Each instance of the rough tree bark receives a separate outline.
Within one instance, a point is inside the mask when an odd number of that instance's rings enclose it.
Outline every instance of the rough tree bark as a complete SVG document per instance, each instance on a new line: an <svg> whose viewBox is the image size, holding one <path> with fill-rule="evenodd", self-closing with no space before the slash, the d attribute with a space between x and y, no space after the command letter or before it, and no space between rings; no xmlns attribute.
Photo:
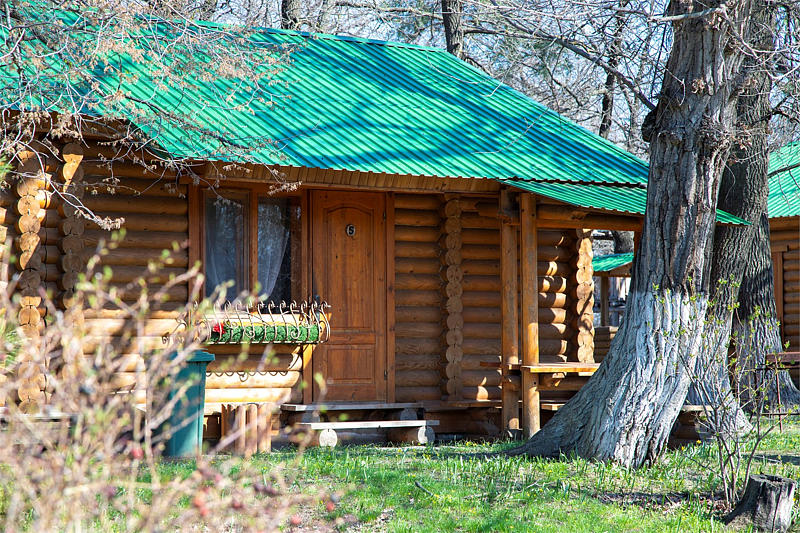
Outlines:
<svg viewBox="0 0 800 533"><path fill-rule="evenodd" d="M769 67L771 60L769 51L774 49L775 13L773 7L761 0L755 2L748 41L754 50L759 50L759 55L747 55L743 65L743 89L737 101L737 133L721 183L718 207L750 222L751 226L720 226L716 228L711 276L712 282L725 281L717 286L715 306L709 311L707 345L717 347L717 351L705 349L698 357L696 372L701 381L690 388L688 403L713 403L716 411L727 414L726 421L719 420L720 429L727 431L747 430L749 425L739 406L752 407L753 394L766 379L772 399L777 402L777 391L774 373L766 377L763 371L765 353L780 351L780 340L776 320L767 212L770 103L769 98L772 85ZM739 387L735 395L731 389L727 364L727 348L731 332L731 319L738 342L737 375ZM779 378L782 402L793 404L800 402L800 393L794 386L787 372L782 372Z"/></svg>
<svg viewBox="0 0 800 533"><path fill-rule="evenodd" d="M464 59L464 29L462 20L463 4L463 0L442 0L442 12L447 51L460 59Z"/></svg>
<svg viewBox="0 0 800 533"><path fill-rule="evenodd" d="M747 257L753 245L758 221L766 209L767 189L768 129L770 113L769 95L771 83L762 56L746 55L742 65L742 90L737 99L735 133L727 164L721 180L718 207L749 222L749 226L718 226L715 232L711 278L714 301L705 320L707 332L703 349L698 354L694 378L687 397L687 403L710 405L710 430L726 433L748 431L750 425L731 386L728 368L728 352L734 308L740 296L740 287L747 264ZM751 20L746 37L751 46L759 50L769 50L772 45L772 26L768 24L769 12L761 0L754 0Z"/></svg>
<svg viewBox="0 0 800 533"><path fill-rule="evenodd" d="M769 120L772 114L769 95L772 88L771 57L765 52L760 61L756 58L747 58L747 64L753 72L753 81L747 85L738 107L743 127L751 133L749 146L756 150L751 161L743 160L743 164L732 168L736 182L743 180L752 181L757 189L758 213L753 222L751 239L746 253L742 254L744 266L739 295L739 305L734 314L733 325L737 360L738 394L741 405L747 410L753 410L755 392L765 384L770 405L778 405L778 397L784 407L800 405L800 394L787 371L778 372L777 381L774 371L763 372L765 354L783 352L777 320L767 205L768 184ZM759 0L753 18L757 40L752 47L762 52L775 50L776 8L764 0ZM747 196L735 199L723 208L736 215L736 202L746 203L751 200Z"/></svg>
<svg viewBox="0 0 800 533"><path fill-rule="evenodd" d="M614 340L609 353L591 380L526 444L508 453L553 456L574 451L583 457L615 461L627 467L636 467L660 454L688 390L692 358L702 344L702 321L709 302L711 253L720 178L727 157L734 112L736 83L742 56L732 31L741 34L750 15L750 1L704 2L693 0L672 0L668 14L673 18L674 40L653 125L647 207L639 252L634 259L632 286L626 318Z"/></svg>
<svg viewBox="0 0 800 533"><path fill-rule="evenodd" d="M298 30L300 26L300 15L301 9L300 0L281 0L281 29Z"/></svg>
<svg viewBox="0 0 800 533"><path fill-rule="evenodd" d="M614 243L614 254L626 253L630 253L634 252L634 232L630 231L611 231Z"/></svg>
<svg viewBox="0 0 800 533"><path fill-rule="evenodd" d="M792 510L796 485L794 480L780 476L759 474L750 476L742 499L734 510L722 520L726 523L742 530L752 525L752 530L777 533L787 531L792 524Z"/></svg>

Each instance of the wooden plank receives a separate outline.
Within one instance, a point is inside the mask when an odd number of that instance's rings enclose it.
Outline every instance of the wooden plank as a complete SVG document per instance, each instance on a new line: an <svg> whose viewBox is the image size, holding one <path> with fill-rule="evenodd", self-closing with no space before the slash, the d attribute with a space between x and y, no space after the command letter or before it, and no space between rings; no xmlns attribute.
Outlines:
<svg viewBox="0 0 800 533"><path fill-rule="evenodd" d="M303 295L313 295L311 282L312 276L312 239L310 222L312 214L311 191L305 190L301 195L301 248L300 252L301 270L301 287ZM313 358L314 346L309 345L303 348L303 373L302 378L305 385L302 392L303 403L308 404L312 403L313 386Z"/></svg>
<svg viewBox="0 0 800 533"><path fill-rule="evenodd" d="M501 284L502 288L501 301L502 321L501 325L502 361L507 364L519 363L519 348L518 283L518 254L517 227L503 222L501 226ZM519 393L508 387L504 387L501 394L502 404L502 431L520 429L519 410ZM512 211L514 207L510 194L507 189L501 192L499 211Z"/></svg>
<svg viewBox="0 0 800 533"><path fill-rule="evenodd" d="M601 363L590 363L566 362L564 363L530 365L523 365L519 368L524 372L535 373L594 373L599 367Z"/></svg>
<svg viewBox="0 0 800 533"><path fill-rule="evenodd" d="M187 192L189 208L188 210L189 228L188 259L189 257L188 268L192 268L197 262L202 260L204 256L204 242L203 235L204 227L202 202L203 194L199 185L190 185ZM200 292L201 296L205 295L204 288L201 287ZM204 273L203 263L201 262L200 273Z"/></svg>
<svg viewBox="0 0 800 533"><path fill-rule="evenodd" d="M783 324L784 320L784 286L783 273L784 269L782 252L772 252L774 289L774 295L776 306L776 318L781 324L779 332L783 344L785 337Z"/></svg>
<svg viewBox="0 0 800 533"><path fill-rule="evenodd" d="M419 427L438 426L440 421L434 420L400 420L394 421L389 420L385 421L361 421L339 422L304 422L293 424L296 429L322 430L329 429L335 430L340 429L372 429L389 428L412 427Z"/></svg>
<svg viewBox="0 0 800 533"><path fill-rule="evenodd" d="M539 319L538 296L538 269L531 266L538 265L537 216L535 196L529 193L521 193L520 198L520 242L522 255L521 259L522 325L522 361L524 365L535 365L539 363L539 338L538 325ZM537 387L538 383L534 375L527 373L522 375L522 395L523 403L522 426L524 438L528 439L540 429L539 393Z"/></svg>
<svg viewBox="0 0 800 533"><path fill-rule="evenodd" d="M601 326L609 326L609 308L610 286L610 281L608 277L601 277Z"/></svg>
<svg viewBox="0 0 800 533"><path fill-rule="evenodd" d="M370 410L391 410L418 409L423 407L423 403L383 403L377 402L365 403L360 402L356 403L345 403L319 404L306 405L304 404L284 404L280 406L282 411L295 412L313 412L318 410L331 411Z"/></svg>
<svg viewBox="0 0 800 533"><path fill-rule="evenodd" d="M395 399L396 378L395 373L396 345L396 334L395 327L396 323L395 312L396 308L395 293L396 277L395 266L395 206L395 194L391 192L387 194L385 205L386 233L386 250L387 254L386 261L386 353L386 389L386 403L393 403Z"/></svg>

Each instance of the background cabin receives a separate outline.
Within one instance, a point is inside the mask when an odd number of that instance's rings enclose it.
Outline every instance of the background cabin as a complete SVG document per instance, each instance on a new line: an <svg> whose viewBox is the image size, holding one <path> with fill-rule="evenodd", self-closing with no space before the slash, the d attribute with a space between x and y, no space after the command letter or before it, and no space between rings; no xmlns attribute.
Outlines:
<svg viewBox="0 0 800 533"><path fill-rule="evenodd" d="M777 313L781 326L782 341L789 344L787 351L794 352L800 351L800 143L793 143L772 154L769 166L769 185L768 210L770 218L770 233Z"/></svg>

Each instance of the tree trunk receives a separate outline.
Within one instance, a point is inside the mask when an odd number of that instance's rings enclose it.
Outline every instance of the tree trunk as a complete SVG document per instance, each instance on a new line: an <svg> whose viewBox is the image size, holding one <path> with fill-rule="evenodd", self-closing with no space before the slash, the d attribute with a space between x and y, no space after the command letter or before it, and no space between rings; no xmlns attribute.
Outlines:
<svg viewBox="0 0 800 533"><path fill-rule="evenodd" d="M707 332L704 347L698 355L695 375L687 397L687 403L709 405L713 414L709 421L710 431L724 434L747 432L751 427L731 387L728 360L728 349L735 306L740 294L740 287L747 264L747 258L752 248L759 218L766 211L767 189L768 127L770 112L769 95L771 83L760 57L747 56L742 65L743 88L736 103L736 135L721 181L718 207L749 222L749 226L717 226L715 234L711 278L714 289L714 302L705 321ZM771 32L764 31L769 15L760 0L755 0L748 42L758 50L771 45Z"/></svg>
<svg viewBox="0 0 800 533"><path fill-rule="evenodd" d="M702 391L693 386L689 394L689 402L726 404L725 411L737 415L736 429L743 430L749 428L738 406L740 401L752 410L755 392L764 384L769 386L771 403L777 403L777 390L774 372L767 377L763 371L765 353L781 351L774 298L767 212L770 102L769 97L772 86L769 64L770 56L766 53L762 56L748 56L743 64L744 87L737 101L737 137L721 182L719 208L750 222L751 226L718 226L715 236L712 283L719 282L715 305L708 319L710 344L719 347L718 356L706 350L698 357L697 374L719 375L718 386L706 402L701 401ZM774 49L775 12L761 0L754 4L749 43L755 50L766 51ZM727 361L727 346L730 339L731 318L735 313L735 335L739 340L737 348L738 356L735 375L738 381L738 394L731 393ZM778 377L781 384L781 400L796 405L800 400L800 394L785 371Z"/></svg>
<svg viewBox="0 0 800 533"><path fill-rule="evenodd" d="M778 476L761 474L750 476L742 499L734 510L722 520L727 524L733 524L736 529L744 529L752 525L755 531L776 532L783 532L788 530L792 523L792 511L796 482L791 479Z"/></svg>
<svg viewBox="0 0 800 533"><path fill-rule="evenodd" d="M630 231L611 231L614 243L614 254L627 253L632 253L634 250L634 232Z"/></svg>
<svg viewBox="0 0 800 533"><path fill-rule="evenodd" d="M464 31L462 19L463 9L463 0L442 0L442 11L447 51L460 59L464 59Z"/></svg>
<svg viewBox="0 0 800 533"><path fill-rule="evenodd" d="M603 96L601 106L601 119L598 133L602 137L607 139L612 125L614 102L614 94L616 83L616 76L609 71L606 76ZM617 69L622 51L622 43L623 33L627 20L621 11L627 7L628 0L620 0L619 5L619 11L617 11L614 18L615 24L613 36L608 51L608 66L612 69Z"/></svg>
<svg viewBox="0 0 800 533"><path fill-rule="evenodd" d="M616 77L613 73L608 72L605 80L603 96L601 103L601 118L598 133L601 137L608 139L612 124L614 105L614 95L616 84ZM620 60L623 34L627 21L621 11L627 7L628 0L620 0L619 5L620 10L616 12L614 19L615 23L613 36L608 48L608 64L610 68L617 69ZM625 231L611 231L614 242L614 254L634 252L634 239L633 232Z"/></svg>
<svg viewBox="0 0 800 533"><path fill-rule="evenodd" d="M580 392L559 411L544 428L521 447L508 453L553 456L574 451L583 457L615 461L627 467L637 467L661 453L687 392L695 356L702 344L703 322L709 301L711 256L719 183L728 152L735 102L735 79L740 71L741 55L729 26L716 13L694 18L682 16L720 6L719 2L704 3L691 0L670 3L670 14L675 16L673 47L667 65L650 148L650 168L647 205L640 247L634 261L632 285L626 318L600 368ZM749 2L727 5L727 15L739 35L749 16Z"/></svg>
<svg viewBox="0 0 800 533"><path fill-rule="evenodd" d="M301 9L299 0L281 0L281 29L298 30L300 26L300 13Z"/></svg>

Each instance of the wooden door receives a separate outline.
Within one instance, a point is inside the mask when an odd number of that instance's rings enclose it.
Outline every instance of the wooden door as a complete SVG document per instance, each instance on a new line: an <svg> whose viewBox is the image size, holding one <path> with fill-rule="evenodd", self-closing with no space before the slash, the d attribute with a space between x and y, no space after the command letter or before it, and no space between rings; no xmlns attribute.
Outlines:
<svg viewBox="0 0 800 533"><path fill-rule="evenodd" d="M387 304L386 281L386 246L385 195L381 193L369 193L333 191L313 191L311 200L312 212L312 281L314 294L332 305L328 311L332 333L329 341L316 347L312 355L314 375L321 374L326 384L324 401L385 401L387 396L387 371L386 320ZM319 385L314 381L314 402L321 399Z"/></svg>

